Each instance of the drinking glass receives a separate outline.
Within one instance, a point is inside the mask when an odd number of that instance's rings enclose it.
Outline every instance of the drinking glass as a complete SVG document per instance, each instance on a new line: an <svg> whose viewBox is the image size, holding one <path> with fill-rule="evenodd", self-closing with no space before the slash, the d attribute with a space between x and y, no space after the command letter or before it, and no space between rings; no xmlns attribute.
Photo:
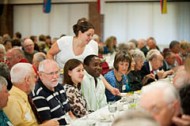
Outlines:
<svg viewBox="0 0 190 126"><path fill-rule="evenodd" d="M108 102L108 109L111 114L111 118L113 118L110 120L114 120L114 114L117 110L117 103L116 105L115 101L110 101L112 102Z"/></svg>
<svg viewBox="0 0 190 126"><path fill-rule="evenodd" d="M110 113L113 113L117 111L117 104L113 101L109 102L108 103L108 109Z"/></svg>
<svg viewBox="0 0 190 126"><path fill-rule="evenodd" d="M123 111L123 107L124 103L122 102L118 102L117 105L117 110L119 111Z"/></svg>

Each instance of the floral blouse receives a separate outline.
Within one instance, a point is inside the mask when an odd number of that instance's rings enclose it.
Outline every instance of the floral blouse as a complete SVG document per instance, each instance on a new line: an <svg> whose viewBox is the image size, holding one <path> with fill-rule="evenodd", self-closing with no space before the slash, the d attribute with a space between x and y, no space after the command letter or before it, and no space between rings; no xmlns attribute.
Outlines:
<svg viewBox="0 0 190 126"><path fill-rule="evenodd" d="M77 117L79 118L84 116L84 115L88 114L87 108L87 104L86 101L82 95L80 90L78 88L68 84L65 84L64 87L66 89L66 93L67 97L68 98L72 113Z"/></svg>

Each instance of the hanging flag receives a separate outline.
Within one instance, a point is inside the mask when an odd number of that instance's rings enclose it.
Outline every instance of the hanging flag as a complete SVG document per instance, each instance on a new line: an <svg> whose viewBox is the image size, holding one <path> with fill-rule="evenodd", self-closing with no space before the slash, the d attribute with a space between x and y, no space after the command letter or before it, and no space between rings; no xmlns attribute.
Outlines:
<svg viewBox="0 0 190 126"><path fill-rule="evenodd" d="M97 9L99 14L104 14L104 8L105 0L97 0Z"/></svg>
<svg viewBox="0 0 190 126"><path fill-rule="evenodd" d="M100 14L101 8L100 0L97 0L97 9L99 14Z"/></svg>
<svg viewBox="0 0 190 126"><path fill-rule="evenodd" d="M51 0L44 0L43 5L43 12L46 13L50 13L51 9Z"/></svg>
<svg viewBox="0 0 190 126"><path fill-rule="evenodd" d="M161 10L162 15L163 14L166 14L167 12L167 0L160 0Z"/></svg>

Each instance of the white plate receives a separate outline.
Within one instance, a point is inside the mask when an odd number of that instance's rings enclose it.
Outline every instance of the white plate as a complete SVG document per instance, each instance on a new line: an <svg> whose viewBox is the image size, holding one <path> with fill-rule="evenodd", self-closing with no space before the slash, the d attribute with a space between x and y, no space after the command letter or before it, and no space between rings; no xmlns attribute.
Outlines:
<svg viewBox="0 0 190 126"><path fill-rule="evenodd" d="M112 120L112 116L109 114L104 114L106 115L101 115L99 118L100 121L103 122L111 122Z"/></svg>
<svg viewBox="0 0 190 126"><path fill-rule="evenodd" d="M123 97L127 96L127 93L120 93L120 96Z"/></svg>

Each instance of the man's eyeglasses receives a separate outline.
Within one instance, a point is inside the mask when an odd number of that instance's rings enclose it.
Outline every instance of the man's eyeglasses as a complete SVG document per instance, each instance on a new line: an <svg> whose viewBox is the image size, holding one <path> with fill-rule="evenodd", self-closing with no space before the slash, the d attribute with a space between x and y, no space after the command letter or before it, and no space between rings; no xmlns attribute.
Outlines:
<svg viewBox="0 0 190 126"><path fill-rule="evenodd" d="M43 73L47 75L53 76L54 75L59 75L60 73L59 69L58 71L48 73L41 71Z"/></svg>
<svg viewBox="0 0 190 126"><path fill-rule="evenodd" d="M35 45L33 44L28 44L30 45L26 45L23 47L27 48Z"/></svg>

